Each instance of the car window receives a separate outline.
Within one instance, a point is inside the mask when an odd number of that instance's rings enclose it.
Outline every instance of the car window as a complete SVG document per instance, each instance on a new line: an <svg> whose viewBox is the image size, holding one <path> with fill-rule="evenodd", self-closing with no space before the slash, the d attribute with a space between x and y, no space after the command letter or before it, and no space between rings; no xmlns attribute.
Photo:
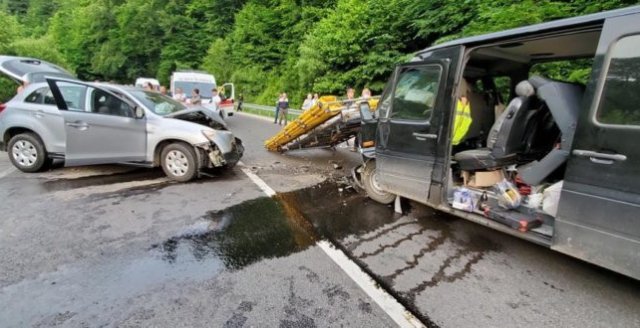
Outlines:
<svg viewBox="0 0 640 328"><path fill-rule="evenodd" d="M182 110L187 109L185 105L168 97L156 92L145 91L141 90L136 90L131 92L131 95L146 106L150 110L159 115L166 115Z"/></svg>
<svg viewBox="0 0 640 328"><path fill-rule="evenodd" d="M87 87L80 85L66 84L58 85L59 89L67 105L68 110L75 111L85 111L85 106L84 106L86 91Z"/></svg>
<svg viewBox="0 0 640 328"><path fill-rule="evenodd" d="M442 68L438 65L431 65L420 67L409 67L404 69L398 77L393 98L393 104L391 117L394 119L401 119L421 121L426 121L430 119L434 107L439 85Z"/></svg>
<svg viewBox="0 0 640 328"><path fill-rule="evenodd" d="M125 102L116 96L103 90L91 88L90 95L90 109L92 113L104 114L109 115L128 117L133 117L133 109Z"/></svg>
<svg viewBox="0 0 640 328"><path fill-rule="evenodd" d="M613 47L610 52L610 62L604 84L600 105L596 117L599 122L607 124L640 126L640 48L636 45L640 44L640 35L632 35L620 39Z"/></svg>
<svg viewBox="0 0 640 328"><path fill-rule="evenodd" d="M50 105L56 105L55 100L49 87L44 87L36 90L26 97L24 101L27 103L41 104Z"/></svg>

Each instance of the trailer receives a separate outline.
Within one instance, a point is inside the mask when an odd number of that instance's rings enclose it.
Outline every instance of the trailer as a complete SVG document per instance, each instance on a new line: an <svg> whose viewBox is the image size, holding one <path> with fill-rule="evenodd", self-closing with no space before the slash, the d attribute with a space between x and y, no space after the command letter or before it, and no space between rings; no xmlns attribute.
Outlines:
<svg viewBox="0 0 640 328"><path fill-rule="evenodd" d="M361 127L361 121L360 104L366 102L370 111L375 110L379 99L377 97L346 100L339 100L334 96L324 96L319 99L318 103L303 113L296 119L287 124L278 134L265 141L265 147L271 151L285 152L293 150L319 148L331 148L358 135Z"/></svg>

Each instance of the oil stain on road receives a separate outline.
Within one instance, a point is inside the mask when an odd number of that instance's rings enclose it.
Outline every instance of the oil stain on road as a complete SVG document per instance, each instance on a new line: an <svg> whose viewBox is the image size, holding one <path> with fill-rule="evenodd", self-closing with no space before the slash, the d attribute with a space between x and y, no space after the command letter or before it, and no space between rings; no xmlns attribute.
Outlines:
<svg viewBox="0 0 640 328"><path fill-rule="evenodd" d="M236 270L261 260L282 257L304 250L321 240L328 240L341 249L382 287L431 327L437 326L415 307L414 302L417 295L440 283L450 283L463 278L471 272L474 265L483 259L487 253L498 250L496 245L484 238L474 235L458 238L450 230L452 217L436 212L415 210L409 222L406 216L401 217L393 212L392 208L374 202L350 189L344 189L331 182L326 182L316 186L292 192L278 194L272 198L263 197L245 202L220 211L210 212L203 216L199 228L188 230L151 248L161 252L163 260L172 263L182 258L190 258L194 261L221 261L227 270ZM446 243L455 250L453 254L437 263L431 263L436 269L433 274L406 290L395 290L394 281L424 261L432 261L425 256L438 250ZM375 261L384 262L380 256L384 253L404 254L404 243L419 238L425 238L426 233L432 235L417 252L390 274L379 274L370 264ZM366 244L375 246L374 251L358 253L357 249ZM389 237L393 232L398 237ZM408 229L404 234L401 229Z"/></svg>

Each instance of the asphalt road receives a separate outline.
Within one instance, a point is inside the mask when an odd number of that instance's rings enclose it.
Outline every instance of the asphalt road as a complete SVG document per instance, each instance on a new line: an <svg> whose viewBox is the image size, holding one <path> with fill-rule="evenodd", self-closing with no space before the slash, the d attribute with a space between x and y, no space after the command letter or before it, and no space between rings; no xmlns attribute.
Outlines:
<svg viewBox="0 0 640 328"><path fill-rule="evenodd" d="M342 184L341 178L359 159L346 149L298 151L285 155L269 153L262 148L262 141L277 131L279 126L260 118L238 114L228 120L230 128L245 142L244 165L279 193L270 199L238 168L187 184L170 183L160 171L113 166L58 168L39 174L24 174L11 169L5 153L0 158L0 327L342 327L385 327L396 326L384 310L317 245L319 240L330 240L375 278L375 282L421 318L426 326L439 327L640 327L640 283L625 277L480 226L409 203L407 215L395 215L391 208L373 203Z"/></svg>

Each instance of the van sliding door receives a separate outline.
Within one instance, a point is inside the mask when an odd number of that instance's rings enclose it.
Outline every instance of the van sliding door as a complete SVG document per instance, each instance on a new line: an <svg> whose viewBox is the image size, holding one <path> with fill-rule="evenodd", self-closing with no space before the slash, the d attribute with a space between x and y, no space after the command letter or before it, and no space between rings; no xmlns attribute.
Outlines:
<svg viewBox="0 0 640 328"><path fill-rule="evenodd" d="M638 144L640 137L640 15L636 14L608 19L605 24L597 50L597 55L575 136L571 155L568 164L555 227L553 249L640 279L640 148Z"/></svg>

